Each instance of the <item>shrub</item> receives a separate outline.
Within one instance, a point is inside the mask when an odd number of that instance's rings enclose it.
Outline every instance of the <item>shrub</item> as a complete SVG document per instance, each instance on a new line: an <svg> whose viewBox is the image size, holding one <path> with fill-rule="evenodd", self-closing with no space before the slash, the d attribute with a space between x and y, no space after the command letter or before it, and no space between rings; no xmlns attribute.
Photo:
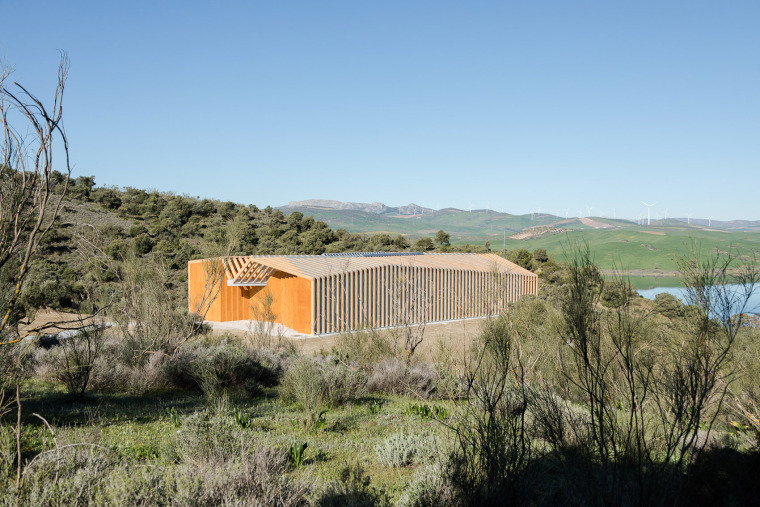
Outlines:
<svg viewBox="0 0 760 507"><path fill-rule="evenodd" d="M162 375L167 384L180 389L201 390L203 386L213 384L220 388L224 388L232 386L243 386L247 380L253 379L264 385L272 385L279 376L278 370L279 364L271 368L264 365L244 350L229 344L223 344L216 346L192 345L184 347L163 364L161 370Z"/></svg>
<svg viewBox="0 0 760 507"><path fill-rule="evenodd" d="M97 487L104 482L115 463L113 455L99 447L79 446L61 449L60 454L54 453L41 454L35 461L27 465L24 471L24 480L19 491L13 485L3 498L10 504L19 505L53 506L64 505L86 505ZM57 476L55 481L50 479Z"/></svg>
<svg viewBox="0 0 760 507"><path fill-rule="evenodd" d="M601 294L601 304L606 307L611 308L618 308L628 303L630 299L636 296L629 283L626 281L619 279L614 279L604 284Z"/></svg>
<svg viewBox="0 0 760 507"><path fill-rule="evenodd" d="M323 385L325 393L325 398L328 407L334 407L343 405L348 402L352 401L365 392L367 381L367 376L362 371L339 362L327 360L322 367Z"/></svg>
<svg viewBox="0 0 760 507"><path fill-rule="evenodd" d="M2 483L4 478L9 477L15 469L17 456L16 454L15 429L9 425L4 424L0 424L0 486Z"/></svg>
<svg viewBox="0 0 760 507"><path fill-rule="evenodd" d="M282 379L281 392L283 397L296 401L306 410L312 414L324 408L339 406L358 397L366 389L367 377L363 372L339 362L333 358L319 359L299 358L290 364Z"/></svg>
<svg viewBox="0 0 760 507"><path fill-rule="evenodd" d="M393 357L374 365L366 387L371 392L379 392L393 394L412 394L427 399L431 399L442 396L444 390L440 384L438 374L432 366L426 363L417 363L409 366L403 361Z"/></svg>
<svg viewBox="0 0 760 507"><path fill-rule="evenodd" d="M405 493L397 505L413 507L433 507L443 505L452 506L459 505L463 503L453 486L450 479L451 472L448 468L448 464L434 463L418 470L414 477L407 487Z"/></svg>
<svg viewBox="0 0 760 507"><path fill-rule="evenodd" d="M162 370L168 358L161 354L149 354L144 363L132 364L128 362L123 362L124 355L117 350L111 349L102 354L95 363L93 371L92 388L99 391L116 393L127 392L135 394L144 394L148 392L163 388L167 385Z"/></svg>
<svg viewBox="0 0 760 507"><path fill-rule="evenodd" d="M527 387L520 373L519 358L515 353L513 328L505 317L485 322L478 337L473 343L473 349L465 371L466 403L458 406L451 425L455 435L456 446L447 463L447 480L460 500L465 499L467 503L524 503L530 482L533 447L526 420L528 402Z"/></svg>
<svg viewBox="0 0 760 507"><path fill-rule="evenodd" d="M182 464L179 470L181 480L178 484L176 503L182 505L281 505L286 506L307 505L306 497L311 491L306 482L289 478L286 473L290 465L286 452L263 446L254 439L241 437L241 429L234 417L227 415L210 415L206 413L196 413L186 419L178 436L178 449Z"/></svg>
<svg viewBox="0 0 760 507"><path fill-rule="evenodd" d="M192 463L220 463L246 454L251 451L250 444L247 439L241 439L240 428L232 416L225 414L213 414L206 412L197 412L185 418L177 438L177 445L178 453L184 461Z"/></svg>
<svg viewBox="0 0 760 507"><path fill-rule="evenodd" d="M70 394L82 396L89 385L95 363L102 346L103 328L93 326L83 329L74 335L60 339L60 344L53 356L54 376L63 383Z"/></svg>
<svg viewBox="0 0 760 507"><path fill-rule="evenodd" d="M139 255L143 255L149 253L153 248L155 244L153 240L145 232L136 236L133 240L133 247L135 252Z"/></svg>
<svg viewBox="0 0 760 507"><path fill-rule="evenodd" d="M402 432L387 437L383 442L375 446L375 451L381 464L388 467L399 468L408 466L416 462L421 463L427 462L437 454L437 446L434 438L430 435L407 434Z"/></svg>
<svg viewBox="0 0 760 507"><path fill-rule="evenodd" d="M354 467L346 467L341 471L340 480L330 482L317 496L314 503L320 507L341 506L391 506L390 498L384 490L370 486L370 478L364 475L363 469L358 464Z"/></svg>
<svg viewBox="0 0 760 507"><path fill-rule="evenodd" d="M671 319L683 316L684 312L684 306L678 298L668 293L660 293L655 296L654 304L653 305L654 311Z"/></svg>
<svg viewBox="0 0 760 507"><path fill-rule="evenodd" d="M310 487L306 482L292 479L286 475L289 466L285 453L250 441L234 438L219 420L212 420L209 426L198 426L196 421L185 427L206 451L198 453L196 448L191 454L183 456L183 462L176 466L168 467L160 466L140 467L115 461L114 456L98 447L63 447L59 456L47 452L26 469L21 489L17 491L12 483L0 499L0 504L53 506L64 505L172 505L195 506L218 505L259 505L306 506ZM202 427L205 433L197 433Z"/></svg>
<svg viewBox="0 0 760 507"><path fill-rule="evenodd" d="M283 377L280 388L280 392L283 398L294 400L300 404L305 410L311 413L318 411L325 403L325 399L321 370L316 361L306 358L299 358L290 364Z"/></svg>
<svg viewBox="0 0 760 507"><path fill-rule="evenodd" d="M394 344L392 338L387 334L381 333L374 329L366 329L342 334L337 337L337 342L336 347L341 356L364 365L369 365L395 356Z"/></svg>
<svg viewBox="0 0 760 507"><path fill-rule="evenodd" d="M257 398L263 396L264 392L261 384L257 379L249 378L244 382L243 386L246 393L250 398Z"/></svg>

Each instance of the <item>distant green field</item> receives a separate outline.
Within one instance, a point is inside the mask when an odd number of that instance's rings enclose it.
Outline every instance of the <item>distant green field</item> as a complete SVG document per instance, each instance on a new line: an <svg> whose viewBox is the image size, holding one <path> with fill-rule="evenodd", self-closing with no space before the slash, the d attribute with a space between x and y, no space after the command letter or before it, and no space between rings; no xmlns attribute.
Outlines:
<svg viewBox="0 0 760 507"><path fill-rule="evenodd" d="M588 242L599 268L609 273L616 270L628 273L635 288L647 288L657 286L677 286L681 282L676 276L677 256L687 254L689 245L696 244L703 254L733 250L739 254L739 263L745 262L755 255L760 256L760 231L742 232L734 230L705 230L704 226L685 224L676 220L661 221L649 227L641 227L629 221L593 217L594 221L613 225L615 229L593 229L575 217L568 220L546 214L513 215L482 210L465 211L446 209L430 213L402 218L359 211L307 208L294 208L287 211L298 211L327 222L334 229L342 228L352 232L403 234L413 240L420 237L431 237L440 229L447 230L454 245L471 244L483 246L488 240L492 250L525 248L531 251L543 247L558 260L562 259L566 250L575 242ZM544 225L560 227L568 231L530 240L515 240L508 237L529 228Z"/></svg>
<svg viewBox="0 0 760 507"><path fill-rule="evenodd" d="M677 257L687 253L691 245L696 245L702 254L716 253L716 249L722 252L732 250L739 255L738 262L745 262L755 255L760 256L760 232L728 232L669 227L657 228L653 227L645 228L632 227L623 229L574 231L526 241L507 240L506 249L526 248L531 251L538 248L544 248L551 254L561 258L565 250L575 242L587 242L600 269L629 271L636 270L652 270L673 271L677 270Z"/></svg>

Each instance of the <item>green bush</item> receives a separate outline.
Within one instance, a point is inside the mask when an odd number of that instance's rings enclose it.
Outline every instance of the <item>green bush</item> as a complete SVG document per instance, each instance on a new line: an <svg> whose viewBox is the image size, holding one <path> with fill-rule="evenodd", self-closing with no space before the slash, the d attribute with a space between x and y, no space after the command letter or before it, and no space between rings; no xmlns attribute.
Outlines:
<svg viewBox="0 0 760 507"><path fill-rule="evenodd" d="M149 253L153 248L155 244L148 234L144 233L137 236L133 239L133 246L135 253L139 255L143 255Z"/></svg>
<svg viewBox="0 0 760 507"><path fill-rule="evenodd" d="M680 317L684 315L684 306L678 298L668 293L660 293L655 296L653 308L655 312L660 314L668 318L672 319Z"/></svg>
<svg viewBox="0 0 760 507"><path fill-rule="evenodd" d="M211 382L221 388L236 386L244 386L247 381L252 379L266 386L274 385L278 377L277 366L270 368L253 358L244 350L229 344L223 344L215 346L206 346L193 344L182 348L175 356L164 362L161 368L161 373L167 384L180 389L195 390L200 390L204 382Z"/></svg>
<svg viewBox="0 0 760 507"><path fill-rule="evenodd" d="M341 471L340 480L329 482L323 490L317 494L314 504L321 507L330 507L349 506L361 507L380 506L391 506L389 495L382 489L378 489L370 485L370 478L365 475L362 467L358 464L354 467L346 467Z"/></svg>
<svg viewBox="0 0 760 507"><path fill-rule="evenodd" d="M103 341L103 328L94 326L82 330L74 335L60 340L60 344L54 351L55 378L63 383L69 393L79 396L84 395L92 376L96 361L100 353Z"/></svg>
<svg viewBox="0 0 760 507"><path fill-rule="evenodd" d="M337 339L336 347L341 356L353 362L357 362L363 365L370 365L395 356L394 344L390 335L378 331L374 329L363 329L358 331L346 333L339 335Z"/></svg>
<svg viewBox="0 0 760 507"><path fill-rule="evenodd" d="M190 416L179 434L182 441L180 463L172 466L152 465L147 467L118 461L113 454L97 446L63 447L59 453L46 453L27 466L21 488L16 490L15 480L6 480L0 477L0 487L4 488L0 500L0 505L60 506L65 505L172 505L190 506L227 505L259 505L306 506L311 487L304 481L287 476L289 464L285 452L263 446L249 439L238 439L240 429L224 420Z"/></svg>
<svg viewBox="0 0 760 507"><path fill-rule="evenodd" d="M280 391L282 396L297 402L310 413L314 413L322 409L339 406L360 396L366 389L367 379L366 375L358 369L343 364L332 358L321 360L302 357L294 361L290 364L283 377Z"/></svg>
<svg viewBox="0 0 760 507"><path fill-rule="evenodd" d="M437 446L434 438L429 435L409 434L401 432L391 435L375 446L375 451L379 462L383 465L388 467L397 468L405 467L417 463L425 463L437 455Z"/></svg>
<svg viewBox="0 0 760 507"><path fill-rule="evenodd" d="M438 374L432 366L426 363L418 363L411 365L397 358L391 358L374 365L366 387L371 392L378 392L392 394L400 394L418 396L428 399L433 399L444 395L445 390L441 385Z"/></svg>

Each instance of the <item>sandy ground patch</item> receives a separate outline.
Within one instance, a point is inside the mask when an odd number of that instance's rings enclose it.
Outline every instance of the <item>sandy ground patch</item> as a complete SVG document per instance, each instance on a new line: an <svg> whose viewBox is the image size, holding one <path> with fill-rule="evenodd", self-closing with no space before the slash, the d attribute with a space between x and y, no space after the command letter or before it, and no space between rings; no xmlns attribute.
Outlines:
<svg viewBox="0 0 760 507"><path fill-rule="evenodd" d="M419 357L431 360L437 356L442 347L454 353L458 353L468 350L473 338L477 336L484 319L479 318L439 323L431 323L426 325L423 342L417 350ZM291 342L303 354L316 354L322 351L329 352L336 344L339 338L339 334L331 334L314 337L297 333L291 329L275 324L274 332L281 331L283 336ZM244 336L252 326L256 325L255 321L236 321L220 323L207 322L215 335L230 334L237 336ZM381 329L380 333L390 333L389 329Z"/></svg>

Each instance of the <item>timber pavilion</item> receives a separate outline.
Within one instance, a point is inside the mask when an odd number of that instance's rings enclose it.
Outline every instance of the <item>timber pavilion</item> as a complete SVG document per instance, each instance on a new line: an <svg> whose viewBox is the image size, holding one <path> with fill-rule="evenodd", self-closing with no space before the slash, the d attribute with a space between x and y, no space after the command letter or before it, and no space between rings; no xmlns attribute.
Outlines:
<svg viewBox="0 0 760 507"><path fill-rule="evenodd" d="M206 320L217 322L259 319L265 306L273 320L302 334L315 335L374 327L388 327L496 315L522 296L537 294L537 275L495 254L435 253L399 253L371 252L361 253L310 255L235 256L221 258L189 261L188 268L189 304L191 312L206 309Z"/></svg>

